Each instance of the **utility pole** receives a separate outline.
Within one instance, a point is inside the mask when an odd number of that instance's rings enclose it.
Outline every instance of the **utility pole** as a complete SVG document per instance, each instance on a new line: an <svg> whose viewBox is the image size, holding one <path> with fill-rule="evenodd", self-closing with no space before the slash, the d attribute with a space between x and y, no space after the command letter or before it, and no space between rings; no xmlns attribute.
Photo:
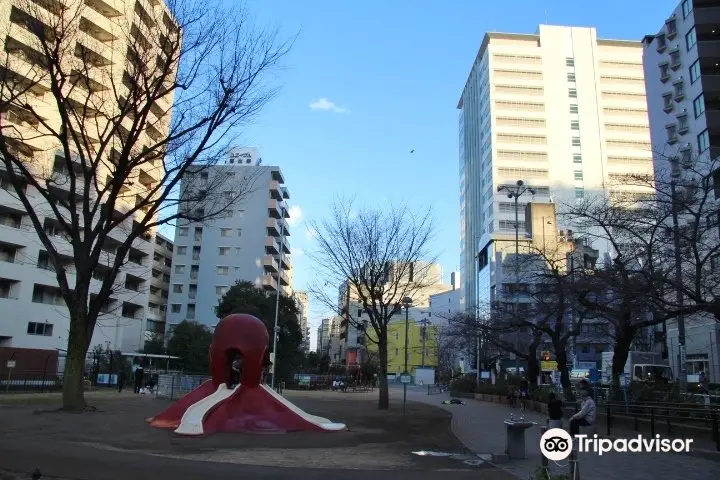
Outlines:
<svg viewBox="0 0 720 480"><path fill-rule="evenodd" d="M498 187L498 192L506 191L508 198L514 199L515 215L515 271L514 312L516 319L519 319L519 303L520 275L519 246L519 206L518 202L520 197L528 191L531 195L535 195L535 190L525 186L523 180L517 180L515 187L510 187L506 185L502 185ZM519 334L520 330L518 321L516 332L515 348L519 350ZM519 357L516 353L516 368L515 373L519 376Z"/></svg>
<svg viewBox="0 0 720 480"><path fill-rule="evenodd" d="M277 341L279 333L278 318L279 320L279 306L281 286L281 277L283 270L284 253L285 233L284 225L280 224L281 233L280 252L280 259L278 267L278 273L274 322L273 337L273 359L271 369L272 373L271 384L271 388L275 388L276 378L277 350Z"/></svg>
<svg viewBox="0 0 720 480"><path fill-rule="evenodd" d="M684 302L684 296L681 289L682 281L682 264L681 253L680 230L679 226L676 191L676 181L673 179L670 184L671 186L672 208L673 233L674 249L676 302L681 309ZM678 325L679 361L680 373L679 384L681 391L685 391L687 378L685 361L686 355L685 320L683 314L680 314L677 319Z"/></svg>

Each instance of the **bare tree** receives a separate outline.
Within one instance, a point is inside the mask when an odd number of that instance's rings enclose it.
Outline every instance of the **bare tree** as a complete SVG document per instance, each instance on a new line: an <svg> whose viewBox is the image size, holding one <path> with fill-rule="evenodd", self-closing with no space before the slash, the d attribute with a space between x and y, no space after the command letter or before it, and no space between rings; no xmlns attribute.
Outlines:
<svg viewBox="0 0 720 480"><path fill-rule="evenodd" d="M2 60L0 152L5 176L13 187L20 226L35 232L54 269L60 294L70 313L68 352L63 388L63 408L80 411L85 405L82 387L83 364L99 315L111 305L120 269L145 267L143 243L160 225L210 219L222 215L250 192L253 182L220 175L207 178L207 169L223 158L228 147L275 93L270 75L291 46L278 40L276 32L253 28L247 13L201 2L177 0L162 2L89 2L74 0L41 3L28 0L14 0ZM144 274L127 272L142 279ZM74 264L72 275L66 266Z"/></svg>
<svg viewBox="0 0 720 480"><path fill-rule="evenodd" d="M357 303L368 320L368 325L348 314L345 319L360 329L365 329L365 339L378 347L379 373L379 409L387 409L389 405L387 376L388 354L388 324L395 315L400 313L402 302L407 297L411 298L431 282L428 273L433 260L428 251L429 244L433 231L430 212L417 215L405 207L382 209L353 209L353 202L335 202L327 220L313 226L319 250L311 255L316 264L318 278L324 281L312 287L311 291L315 298L334 310L338 308L337 297L326 292L325 285L344 286L348 288L351 300Z"/></svg>
<svg viewBox="0 0 720 480"><path fill-rule="evenodd" d="M657 308L657 283L652 280L653 276L649 266L657 249L656 239L662 235L664 222L659 217L653 195L645 190L592 199L568 208L565 214L568 219L586 231L590 237L610 244L612 251L607 253L597 269L577 272L573 288L576 301L591 315L608 323L614 343L612 369L613 384L617 387L632 345L637 333L675 317L680 310L668 311Z"/></svg>

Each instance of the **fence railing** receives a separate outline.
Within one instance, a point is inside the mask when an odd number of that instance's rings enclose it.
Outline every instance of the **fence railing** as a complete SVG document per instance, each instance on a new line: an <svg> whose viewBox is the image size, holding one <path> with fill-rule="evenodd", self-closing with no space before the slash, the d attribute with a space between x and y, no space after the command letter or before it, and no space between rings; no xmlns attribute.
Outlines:
<svg viewBox="0 0 720 480"><path fill-rule="evenodd" d="M13 375L9 377L0 378L0 393L7 392L51 392L60 390L62 387L62 378L56 375L46 374L23 374L19 375Z"/></svg>
<svg viewBox="0 0 720 480"><path fill-rule="evenodd" d="M633 430L637 432L649 432L652 437L661 432L669 435L681 433L687 435L692 432L693 438L711 440L716 450L720 452L720 435L719 431L720 411L719 406L701 405L695 405L683 403L641 403L607 402L598 409L598 414L605 416L605 427L607 435L612 435L613 430L624 428Z"/></svg>

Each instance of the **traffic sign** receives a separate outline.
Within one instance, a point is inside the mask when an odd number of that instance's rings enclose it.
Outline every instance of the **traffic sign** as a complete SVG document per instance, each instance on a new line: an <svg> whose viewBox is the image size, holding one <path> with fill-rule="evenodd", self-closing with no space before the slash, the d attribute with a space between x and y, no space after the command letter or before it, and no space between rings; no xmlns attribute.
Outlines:
<svg viewBox="0 0 720 480"><path fill-rule="evenodd" d="M7 363L7 367L8 369L12 369L16 367L16 361L14 360L8 360Z"/></svg>
<svg viewBox="0 0 720 480"><path fill-rule="evenodd" d="M403 372L400 377L400 382L406 384L411 383L412 379L412 376L407 372Z"/></svg>

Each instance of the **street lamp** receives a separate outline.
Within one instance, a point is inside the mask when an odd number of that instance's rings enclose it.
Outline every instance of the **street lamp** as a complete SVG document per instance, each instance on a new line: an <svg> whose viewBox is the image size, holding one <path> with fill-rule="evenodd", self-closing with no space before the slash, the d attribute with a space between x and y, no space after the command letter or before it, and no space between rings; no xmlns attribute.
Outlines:
<svg viewBox="0 0 720 480"><path fill-rule="evenodd" d="M515 297L515 315L519 315L519 288L520 280L519 257L519 209L518 202L520 197L524 194L529 192L532 196L536 193L534 189L526 186L522 180L518 180L514 186L500 185L497 190L499 192L506 191L508 198L514 199L515 215L515 289L514 295ZM519 358L516 353L516 375L519 375ZM519 327L516 333L516 348L519 348Z"/></svg>
<svg viewBox="0 0 720 480"><path fill-rule="evenodd" d="M409 329L409 309L413 302L412 298L406 296L402 299L402 303L406 310L405 327L405 338L404 367L404 371L401 377L401 381L403 384L403 406L402 410L404 416L406 413L407 391L407 383L409 383L408 361Z"/></svg>

